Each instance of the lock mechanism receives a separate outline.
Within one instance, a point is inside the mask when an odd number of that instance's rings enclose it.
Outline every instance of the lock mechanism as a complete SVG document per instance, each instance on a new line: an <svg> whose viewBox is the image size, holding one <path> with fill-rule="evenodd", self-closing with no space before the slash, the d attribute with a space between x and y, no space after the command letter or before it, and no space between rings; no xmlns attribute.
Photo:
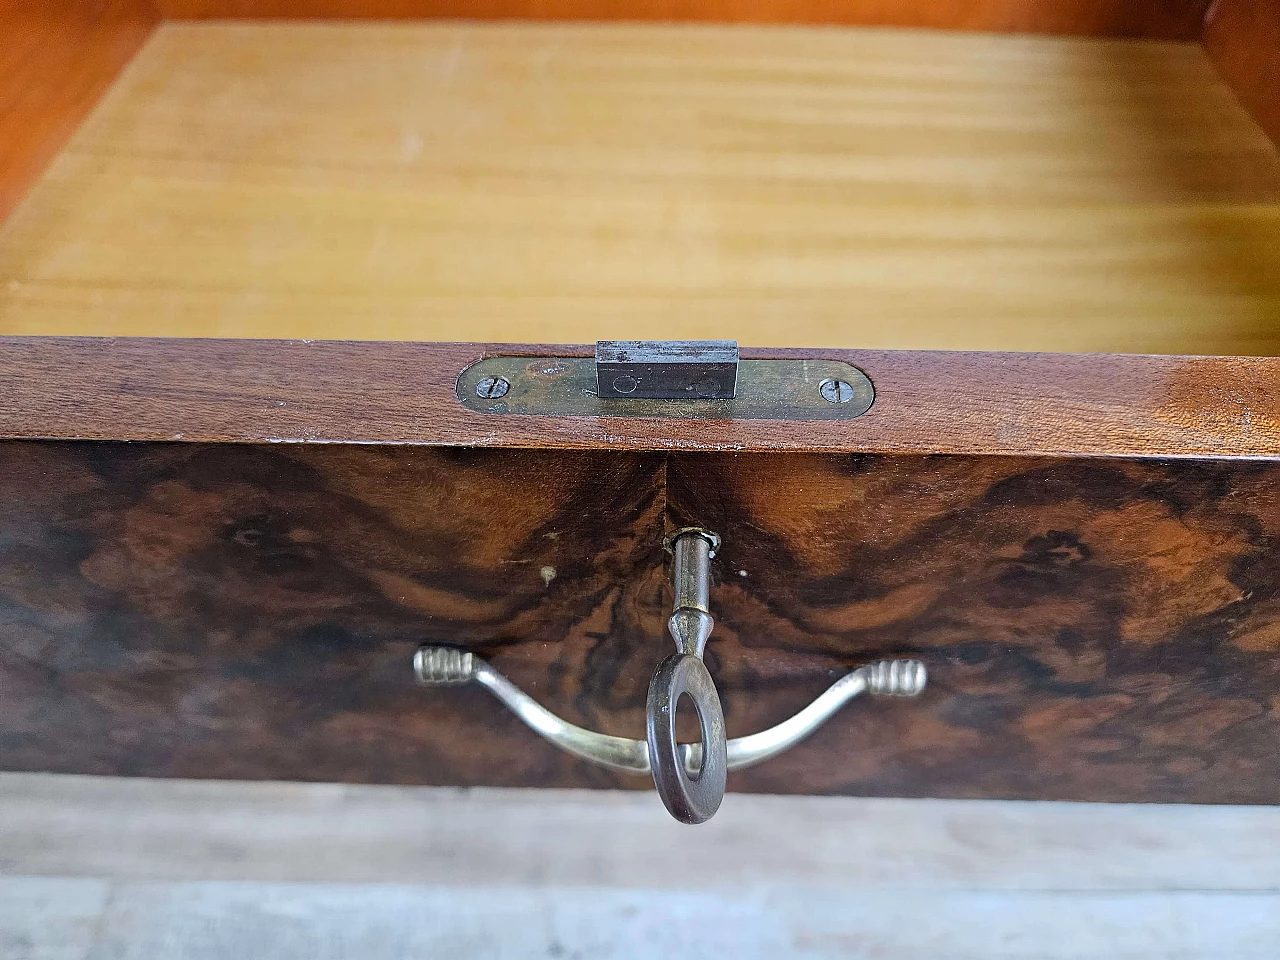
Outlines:
<svg viewBox="0 0 1280 960"><path fill-rule="evenodd" d="M793 717L758 733L728 740L720 698L702 657L715 625L709 606L711 565L721 542L716 533L696 527L678 530L665 541L672 558L671 579L674 601L667 627L677 650L660 661L651 682L646 705L646 739L640 740L603 734L570 724L534 701L484 660L470 652L442 646L422 646L413 658L417 680L425 686L447 686L477 683L488 689L538 735L573 755L599 765L632 773L649 773L666 808L678 821L700 824L716 813L725 793L727 772L762 762L804 740L849 701L861 694L914 697L922 692L927 680L925 665L917 660L883 660L853 669ZM681 697L688 694L698 714L700 737L697 743L678 743L675 730L676 710Z"/></svg>
<svg viewBox="0 0 1280 960"><path fill-rule="evenodd" d="M595 364L598 398L680 400L686 399L731 400L735 397L739 359L738 344L734 341L600 341L596 343Z"/></svg>
<svg viewBox="0 0 1280 960"><path fill-rule="evenodd" d="M455 388L457 399L470 410L491 415L534 415L576 417L670 417L690 419L845 420L860 416L873 406L876 391L864 372L844 361L817 358L741 359L735 341L602 341L597 343L594 357L493 356L477 361L460 372Z"/></svg>

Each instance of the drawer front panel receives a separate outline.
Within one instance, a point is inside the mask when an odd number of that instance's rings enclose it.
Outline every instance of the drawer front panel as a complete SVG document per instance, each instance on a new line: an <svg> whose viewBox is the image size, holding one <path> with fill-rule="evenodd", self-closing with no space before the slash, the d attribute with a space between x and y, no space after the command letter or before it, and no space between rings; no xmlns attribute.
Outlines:
<svg viewBox="0 0 1280 960"><path fill-rule="evenodd" d="M783 679L887 654L917 656L930 666L930 688L918 703L888 704L874 716L839 716L814 739L840 760L827 763L798 749L754 771L758 788L773 791L801 781L815 792L1132 801L1270 803L1280 800L1280 494L1280 465L1266 462L1032 458L687 455L668 468L669 505L676 523L694 518L722 533L719 654L731 686L749 686L753 670L786 689Z"/></svg>
<svg viewBox="0 0 1280 960"><path fill-rule="evenodd" d="M1270 803L1280 782L1280 730L1272 707L1280 677L1280 602L1277 597L1280 467L1270 462L1228 461L447 450L409 446L148 444L19 441L0 444L0 768L119 774L446 784L648 786L648 779L594 768L546 745L477 688L418 690L408 664L420 642L460 645L479 652L534 698L571 721L615 735L643 736L645 691L657 660L669 652L662 534L689 523L723 535L710 601L718 622L706 658L723 696L729 736L746 735L790 716L848 668L882 656L916 655L930 667L930 687L918 701L880 701L843 712L794 750L730 777L730 789L779 792Z"/></svg>
<svg viewBox="0 0 1280 960"><path fill-rule="evenodd" d="M661 630L662 457L653 455L464 451L368 446L279 446L22 442L0 444L4 510L0 535L0 767L134 775L447 783L496 782L515 784L576 782L577 771L474 691L423 692L414 685L410 660L420 642L441 641L481 648L534 695L610 708L610 666L591 666L602 639L636 653L638 677L651 672Z"/></svg>

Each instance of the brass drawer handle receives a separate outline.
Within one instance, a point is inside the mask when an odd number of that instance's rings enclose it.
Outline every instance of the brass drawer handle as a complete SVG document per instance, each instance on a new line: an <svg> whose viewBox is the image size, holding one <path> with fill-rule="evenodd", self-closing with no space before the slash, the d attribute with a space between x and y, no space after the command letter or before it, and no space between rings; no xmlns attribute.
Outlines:
<svg viewBox="0 0 1280 960"><path fill-rule="evenodd" d="M428 686L460 685L475 682L489 690L532 730L565 751L596 764L621 771L640 774L651 773L647 741L597 733L565 721L532 699L489 663L474 654L451 648L424 646L415 655L415 667L419 683ZM926 678L925 666L917 660L887 660L865 665L846 674L795 715L764 731L727 740L727 766L730 771L750 767L781 753L810 736L849 701L864 693L876 696L916 696L924 689ZM681 744L679 748L686 770L695 771L701 767L702 744Z"/></svg>
<svg viewBox="0 0 1280 960"><path fill-rule="evenodd" d="M485 687L537 734L569 753L602 766L631 773L652 773L659 794L673 816L685 823L701 823L715 813L723 797L726 771L746 768L777 755L808 737L849 701L860 695L915 697L923 691L927 681L926 667L919 660L884 660L862 666L845 675L795 715L764 731L727 740L719 698L701 657L714 622L706 608L710 562L719 541L705 531L680 531L668 541L674 556L673 577L676 599L669 626L679 652L661 661L649 689L646 741L603 734L570 724L535 701L483 659L467 651L441 646L422 646L414 657L417 681L427 687L477 683ZM674 706L684 691L695 699L702 728L702 742L677 744L674 731Z"/></svg>

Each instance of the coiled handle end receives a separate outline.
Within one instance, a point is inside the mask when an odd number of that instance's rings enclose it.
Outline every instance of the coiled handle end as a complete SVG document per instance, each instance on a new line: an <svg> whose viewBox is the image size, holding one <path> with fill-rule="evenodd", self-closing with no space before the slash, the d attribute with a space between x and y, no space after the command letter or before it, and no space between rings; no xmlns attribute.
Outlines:
<svg viewBox="0 0 1280 960"><path fill-rule="evenodd" d="M907 697L918 696L924 689L927 682L927 671L923 661L902 659L904 660L885 660L864 666L868 692L874 695Z"/></svg>
<svg viewBox="0 0 1280 960"><path fill-rule="evenodd" d="M424 646L417 651L414 658L414 666L417 679L420 684L431 686L449 686L466 684L475 678L476 662L472 653L445 647L434 647Z"/></svg>

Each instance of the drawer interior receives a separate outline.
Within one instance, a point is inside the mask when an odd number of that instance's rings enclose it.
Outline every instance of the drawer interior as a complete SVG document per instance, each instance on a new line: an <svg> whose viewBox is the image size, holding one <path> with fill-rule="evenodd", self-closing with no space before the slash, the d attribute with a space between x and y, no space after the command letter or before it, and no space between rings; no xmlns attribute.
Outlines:
<svg viewBox="0 0 1280 960"><path fill-rule="evenodd" d="M1280 355L1280 156L1196 42L852 27L566 23L171 21L160 24L0 228L0 334L68 334L581 343L608 338L733 338L750 345Z"/></svg>

